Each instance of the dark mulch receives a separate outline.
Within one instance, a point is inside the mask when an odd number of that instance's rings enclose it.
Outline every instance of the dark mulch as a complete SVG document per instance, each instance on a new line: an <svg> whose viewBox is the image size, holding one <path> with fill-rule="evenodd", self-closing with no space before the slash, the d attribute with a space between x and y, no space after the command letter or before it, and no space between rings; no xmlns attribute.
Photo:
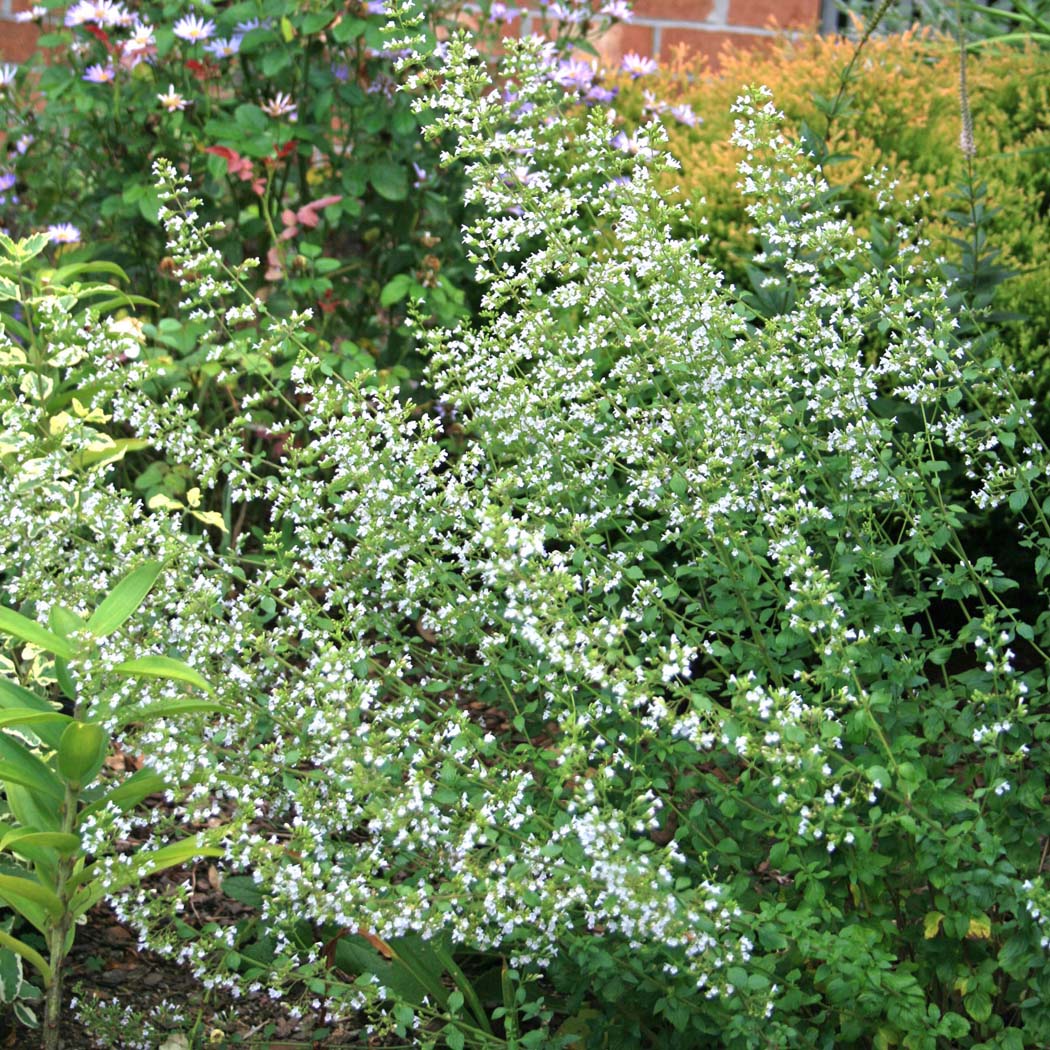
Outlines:
<svg viewBox="0 0 1050 1050"><path fill-rule="evenodd" d="M131 1009L162 1031L162 1003L177 1004L183 1023L171 1026L169 1050L196 1050L197 1045L258 1050L333 1050L340 1047L360 1050L389 1044L370 1041L356 1025L335 1025L316 1035L317 1018L294 1019L269 996L234 999L228 992L204 989L187 969L152 952L138 949L136 935L119 922L108 905L100 904L89 915L87 925L78 928L77 937L68 962L66 982L67 1000L75 994L82 1002L109 1003ZM136 1035L128 1030L125 1044L111 1031L92 1036L68 1007L63 1018L62 1050L119 1050ZM0 1015L0 1049L5 1050L39 1050L39 1036L18 1024L11 1016ZM197 876L194 905L201 915L216 915L238 905L210 886L207 872ZM196 1042L178 1040L178 1032L189 1037L195 1021L201 1034ZM207 1041L214 1032L214 1043Z"/></svg>

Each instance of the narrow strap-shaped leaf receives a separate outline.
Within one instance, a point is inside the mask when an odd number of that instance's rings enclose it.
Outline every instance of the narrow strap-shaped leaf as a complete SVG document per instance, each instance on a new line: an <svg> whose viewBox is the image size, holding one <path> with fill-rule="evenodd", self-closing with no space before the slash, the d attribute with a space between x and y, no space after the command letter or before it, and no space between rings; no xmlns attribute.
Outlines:
<svg viewBox="0 0 1050 1050"><path fill-rule="evenodd" d="M77 653L72 644L28 618L8 608L0 606L0 631L22 641L33 645L66 659L72 659Z"/></svg>
<svg viewBox="0 0 1050 1050"><path fill-rule="evenodd" d="M176 700L119 709L117 713L119 727L134 723L149 723L157 719L185 714L205 712L220 713L230 713L231 707L213 701Z"/></svg>
<svg viewBox="0 0 1050 1050"><path fill-rule="evenodd" d="M79 818L81 820L111 805L125 811L134 807L149 795L164 791L167 787L166 781L151 769L141 769L125 780L107 794L92 801L81 810Z"/></svg>
<svg viewBox="0 0 1050 1050"><path fill-rule="evenodd" d="M0 781L9 780L26 787L56 801L64 800L65 788L61 781L51 769L24 746L6 734L0 734Z"/></svg>
<svg viewBox="0 0 1050 1050"><path fill-rule="evenodd" d="M95 637L102 638L111 634L126 622L139 607L155 583L163 567L162 563L150 560L130 573L117 583L110 593L98 606L88 620L87 627Z"/></svg>
<svg viewBox="0 0 1050 1050"><path fill-rule="evenodd" d="M154 677L174 681L180 681L194 686L209 694L213 692L212 687L198 672L181 661L166 656L147 656L123 662L114 668L116 672L129 677Z"/></svg>
<svg viewBox="0 0 1050 1050"><path fill-rule="evenodd" d="M223 857L227 851L219 847L205 845L200 842L201 836L197 835L134 857L131 863L122 868L115 883L113 879L113 872L108 872L105 884L93 878L96 864L86 866L75 879L82 885L73 895L69 903L70 910L75 917L85 914L104 896L158 872L184 863L189 860L201 857Z"/></svg>
<svg viewBox="0 0 1050 1050"><path fill-rule="evenodd" d="M435 956L451 977L462 994L475 1017L480 1027L491 1034L492 1031L487 1012L481 1002L473 985L455 961L450 952L442 945L431 942L431 946Z"/></svg>

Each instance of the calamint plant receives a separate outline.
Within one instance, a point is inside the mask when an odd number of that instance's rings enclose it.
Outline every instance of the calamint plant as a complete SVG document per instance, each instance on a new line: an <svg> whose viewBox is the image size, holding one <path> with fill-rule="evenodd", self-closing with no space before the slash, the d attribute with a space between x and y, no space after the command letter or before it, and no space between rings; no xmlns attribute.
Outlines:
<svg viewBox="0 0 1050 1050"><path fill-rule="evenodd" d="M732 289L704 259L703 237L674 237L684 218L654 187L669 164L656 125L626 135L612 110L564 91L553 52L539 40L509 43L497 86L466 40L457 36L407 85L425 91L435 133L450 132L476 211L465 237L484 295L480 317L447 331L417 319L441 403L429 412L367 374L348 380L313 350L305 324L268 321L263 304L242 300L171 165L157 167L171 252L192 308L216 330L208 353L224 361L224 317L296 349L292 397L263 384L224 430L188 434L185 408L132 384L115 399L113 418L192 467L204 492L219 484L270 520L199 560L192 602L187 579L156 601L170 647L224 654L215 696L252 717L216 715L201 727L216 757L202 770L193 738L163 720L136 738L161 775L196 771L187 813L224 805L255 816L231 836L226 885L257 908L251 919L194 931L143 891L115 902L151 945L197 967L203 978L251 990L308 988L301 1010L373 1011L374 1025L425 1045L809 1047L1039 1046L1047 1040L1045 755L1046 569L1050 563L1045 454L994 356L968 352L948 289L924 268L906 230L876 254L850 224L802 148L784 138L773 102L757 88L738 103L735 139L747 155L740 173L763 248L764 296ZM262 413L281 450L248 454L244 438Z"/></svg>
<svg viewBox="0 0 1050 1050"><path fill-rule="evenodd" d="M254 911L200 928L142 886L112 897L148 945L194 967L204 982L291 999L290 1009L338 1018L365 1010L373 1030L429 1047L768 1047L1037 1048L1049 1040L1045 680L1050 631L1047 457L990 349L976 357L962 336L950 290L925 268L906 228L873 253L759 88L735 106L742 179L761 246L762 295L728 286L655 183L671 166L658 125L627 133L604 102L564 88L558 55L541 40L511 41L496 81L464 36L455 36L407 76L468 182L467 250L484 293L479 316L444 330L422 304L415 324L440 402L422 406L369 371L348 379L320 350L304 313L275 321L208 241L213 234L172 163L156 167L168 253L184 294L178 309L211 332L202 347L219 383L247 361L292 360L287 383L260 371L223 426L205 429L185 392L156 383L165 355L146 338L137 357L116 363L103 330L90 358L106 380L107 431L149 442L149 455L184 466L227 531L119 487L118 464L54 483L91 512L12 562L4 597L44 618L69 590L83 619L140 558L170 566L118 633L127 652L180 656L200 674L200 653L216 653L210 709L129 727L129 738L161 778L184 789L171 806L175 821L224 819L223 884ZM89 717L103 721L123 704L176 699L167 684L133 702L122 682ZM12 521L28 533L33 489L6 486ZM122 528L102 532L95 507ZM138 826L165 831L155 811Z"/></svg>

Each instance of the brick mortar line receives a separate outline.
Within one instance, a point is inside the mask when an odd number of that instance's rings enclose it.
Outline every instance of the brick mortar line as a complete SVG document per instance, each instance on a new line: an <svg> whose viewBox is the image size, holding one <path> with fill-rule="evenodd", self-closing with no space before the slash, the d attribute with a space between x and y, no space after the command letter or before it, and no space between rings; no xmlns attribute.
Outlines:
<svg viewBox="0 0 1050 1050"><path fill-rule="evenodd" d="M744 24L714 24L707 22L693 22L652 18L637 18L628 23L621 23L622 25L639 26L656 29L687 29L710 33L738 33L759 36L773 36L781 33L793 31L781 27L775 28L760 27Z"/></svg>

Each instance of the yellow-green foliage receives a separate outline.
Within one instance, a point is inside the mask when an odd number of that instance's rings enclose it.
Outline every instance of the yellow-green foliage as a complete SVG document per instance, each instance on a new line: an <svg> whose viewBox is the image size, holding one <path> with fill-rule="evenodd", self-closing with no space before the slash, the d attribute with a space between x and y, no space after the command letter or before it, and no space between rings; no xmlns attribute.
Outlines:
<svg viewBox="0 0 1050 1050"><path fill-rule="evenodd" d="M711 235L710 252L731 278L742 279L744 262L755 250L735 170L742 152L729 143L733 119L730 108L743 86L761 84L771 87L777 107L787 115L789 132L798 133L804 121L827 140L831 153L849 155L825 168L831 184L850 187L851 211L861 228L874 199L862 180L865 173L886 166L893 180L896 215L912 224L920 220L932 254L958 260L959 252L947 239L961 233L945 216L967 165L959 147L960 126L958 46L951 40L913 32L870 40L860 54L845 92L848 101L830 127L815 98L834 99L856 44L833 38L781 39L765 51L726 52L718 72L707 71L702 61L679 58L655 76L621 84L622 111L640 118L645 104L643 89L669 104L689 103L704 123L693 129L667 118L672 149L684 166L676 181ZM977 181L987 183L987 207L1002 209L989 221L987 249L999 247L1001 264L1020 272L999 289L995 308L1025 314L1027 321L1007 333L1005 354L1018 368L1035 372L1035 390L1044 395L1050 388L1050 53L1036 49L988 51L969 56L968 78L977 152L974 168Z"/></svg>

